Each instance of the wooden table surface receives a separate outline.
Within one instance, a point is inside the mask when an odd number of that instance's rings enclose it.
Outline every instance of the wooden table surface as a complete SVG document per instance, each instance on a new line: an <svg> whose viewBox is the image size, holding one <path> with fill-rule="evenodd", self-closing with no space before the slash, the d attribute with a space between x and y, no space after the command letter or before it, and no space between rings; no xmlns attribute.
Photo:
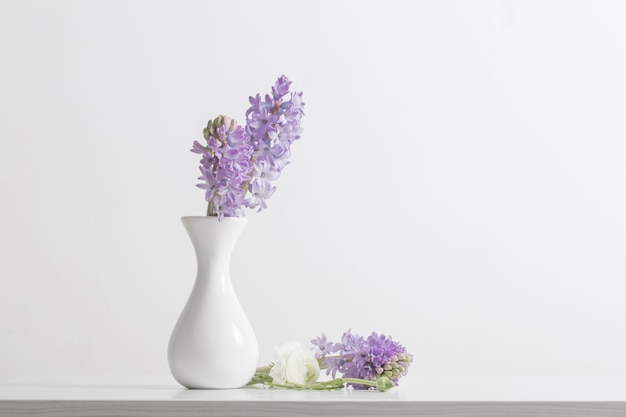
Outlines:
<svg viewBox="0 0 626 417"><path fill-rule="evenodd" d="M407 376L400 386L385 393L348 390L326 392L285 390L251 387L234 390L186 390L168 376L97 376L93 375L71 376L48 375L16 378L0 381L0 416L49 416L53 417L96 416L177 416L263 417L310 416L433 416L439 417L518 416L583 417L626 416L626 377L423 377Z"/></svg>

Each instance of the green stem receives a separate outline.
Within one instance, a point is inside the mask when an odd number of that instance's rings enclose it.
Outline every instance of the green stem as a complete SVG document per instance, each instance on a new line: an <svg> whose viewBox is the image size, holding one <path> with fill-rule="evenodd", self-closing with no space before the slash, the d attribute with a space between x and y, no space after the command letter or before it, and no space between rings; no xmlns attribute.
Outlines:
<svg viewBox="0 0 626 417"><path fill-rule="evenodd" d="M327 369L327 365L323 362L327 359L344 359L346 363L347 362L351 362L352 360L352 356L342 356L344 357L337 355L333 356L325 356L317 359L320 369Z"/></svg>
<svg viewBox="0 0 626 417"><path fill-rule="evenodd" d="M340 380L345 383L351 383L365 385L376 387L377 386L377 382L375 381L356 378L337 378L337 380Z"/></svg>
<svg viewBox="0 0 626 417"><path fill-rule="evenodd" d="M259 367L256 369L256 373L269 374L269 372L271 369L273 365L269 365L267 366Z"/></svg>
<svg viewBox="0 0 626 417"><path fill-rule="evenodd" d="M216 216L213 199L211 199L208 204L207 211L207 216Z"/></svg>
<svg viewBox="0 0 626 417"><path fill-rule="evenodd" d="M375 387L380 391L383 392L387 391L395 385L388 378L384 377L380 378L375 381L356 378L337 378L327 381L316 382L311 384L305 385L289 383L282 384L273 382L270 377L269 379L266 373L257 373L253 378L248 385L252 385L261 384L265 386L291 389L302 390L334 390L344 388L347 383L357 384Z"/></svg>

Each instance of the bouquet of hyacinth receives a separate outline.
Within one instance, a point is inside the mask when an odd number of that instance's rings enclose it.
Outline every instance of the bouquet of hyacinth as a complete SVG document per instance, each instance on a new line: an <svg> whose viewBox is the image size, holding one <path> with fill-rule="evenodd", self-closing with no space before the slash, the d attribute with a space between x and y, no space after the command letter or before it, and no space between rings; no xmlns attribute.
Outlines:
<svg viewBox="0 0 626 417"><path fill-rule="evenodd" d="M222 115L209 121L203 132L206 143L194 142L191 151L201 155L199 184L197 186L205 190L205 197L208 204L207 215L218 216L220 220L224 217L239 217L244 215L245 208L258 208L259 211L267 207L266 200L274 194L276 188L272 184L279 176L282 170L289 162L291 144L300 137L303 112L302 92L290 92L291 81L283 74L276 82L269 93L262 98L259 94L249 97L250 106L247 111L245 128L239 125L235 119Z"/></svg>
<svg viewBox="0 0 626 417"><path fill-rule="evenodd" d="M352 334L349 329L343 335L340 343L329 342L324 334L311 341L312 348L303 347L299 342L288 342L275 350L274 354L276 361L268 366L258 368L254 376L248 385L262 384L266 386L305 390L336 390L350 385L353 389L387 391L397 385L400 378L406 375L414 357L400 344L385 335L373 333L367 338ZM318 381L321 369L326 369L326 375L332 375L332 380ZM337 378L337 373L342 375Z"/></svg>

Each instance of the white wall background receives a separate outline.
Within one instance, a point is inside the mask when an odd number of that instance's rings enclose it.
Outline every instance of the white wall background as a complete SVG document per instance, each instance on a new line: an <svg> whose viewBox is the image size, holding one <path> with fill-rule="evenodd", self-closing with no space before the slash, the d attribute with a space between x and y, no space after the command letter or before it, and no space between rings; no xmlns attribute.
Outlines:
<svg viewBox="0 0 626 417"><path fill-rule="evenodd" d="M293 338L306 342L323 331L335 339L348 327L361 334L377 331L392 335L416 355L411 375L626 375L626 347L626 4L616 1L384 1L0 1L0 377L48 373L114 373L169 374L165 353L169 336L195 278L195 257L179 217L204 213L203 192L195 188L198 158L188 150L208 119L224 112L243 121L249 95L267 91L280 74L288 75L307 102L303 138L293 149L292 165L285 170L267 212L248 214L250 222L234 254L232 273L236 289L259 337L262 363L270 360L273 346Z"/></svg>

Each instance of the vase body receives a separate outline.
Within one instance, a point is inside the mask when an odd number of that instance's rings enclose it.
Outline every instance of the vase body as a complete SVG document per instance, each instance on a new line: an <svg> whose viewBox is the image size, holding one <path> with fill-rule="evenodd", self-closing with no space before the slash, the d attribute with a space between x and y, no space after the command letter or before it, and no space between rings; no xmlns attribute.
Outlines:
<svg viewBox="0 0 626 417"><path fill-rule="evenodd" d="M223 218L221 222L214 216L189 216L181 219L192 242L197 260L197 275L191 294L171 334L168 349L168 361L173 377L182 385L188 388L215 389L238 388L248 383L256 370L259 352L256 336L232 286L230 274L230 260L232 251L247 222L245 218Z"/></svg>

